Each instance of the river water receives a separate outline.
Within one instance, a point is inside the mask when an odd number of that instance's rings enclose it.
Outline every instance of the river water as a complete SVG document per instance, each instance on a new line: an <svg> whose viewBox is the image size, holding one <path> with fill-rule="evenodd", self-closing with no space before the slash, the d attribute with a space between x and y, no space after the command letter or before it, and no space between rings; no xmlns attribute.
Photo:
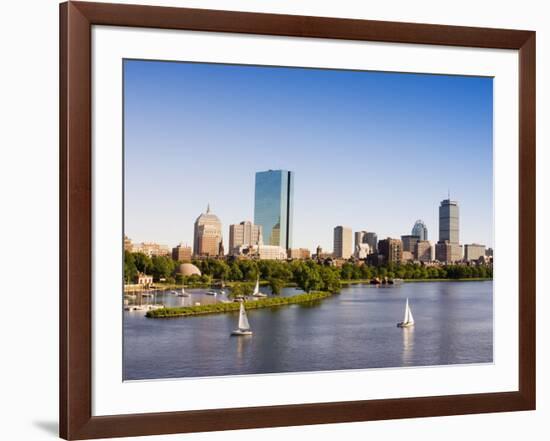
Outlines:
<svg viewBox="0 0 550 441"><path fill-rule="evenodd" d="M237 327L238 312L171 319L146 319L143 311L124 312L124 379L128 380L330 370L480 363L491 363L493 358L493 284L489 281L465 282L419 282L383 287L355 285L342 289L341 294L307 305L295 305L247 311L254 336L232 338L229 333ZM187 298L177 297L169 292L157 293L152 301L170 306L221 301L225 296L212 297L197 289ZM406 298L408 297L415 321L415 327L403 329L395 325L403 319ZM282 295L294 295L300 293L296 288L285 288Z"/></svg>

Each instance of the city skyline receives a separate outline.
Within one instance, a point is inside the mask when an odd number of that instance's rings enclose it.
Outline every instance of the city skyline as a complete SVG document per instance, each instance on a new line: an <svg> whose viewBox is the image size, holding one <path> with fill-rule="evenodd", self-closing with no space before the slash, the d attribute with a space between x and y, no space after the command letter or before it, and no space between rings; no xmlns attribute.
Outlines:
<svg viewBox="0 0 550 441"><path fill-rule="evenodd" d="M377 232L379 239L409 234L416 219L426 221L432 244L437 241L439 203L450 188L452 199L461 202L461 243L482 243L493 246L492 213L492 80L485 78L234 66L202 64L125 61L125 233L135 242L152 241L173 246L181 242L193 245L193 223L209 202L222 223L223 246L228 249L229 225L254 220L255 172L272 169L292 170L295 174L293 248L332 249L334 225L344 225L355 231ZM405 119L406 108L412 114ZM350 86L358 93L349 94ZM257 106L253 113L247 106ZM207 103L215 103L214 111ZM208 124L217 129L208 131Z"/></svg>
<svg viewBox="0 0 550 441"><path fill-rule="evenodd" d="M232 255L236 247L231 244L246 245L281 245L271 242L264 242L262 232L262 226L246 220L228 226L229 236L228 254L224 252L225 248L223 244L223 222L211 211L208 203L206 211L201 213L195 221L194 236L191 246L184 242L179 242L177 246L185 245L192 249L194 256L208 256L213 257L217 256ZM447 219L445 214L442 215L442 206L450 203L456 206L459 202L445 199L440 201L439 218L439 239L431 241L427 237L427 229L422 219L416 220L412 230L413 234L419 224L423 226L423 232L419 235L399 235L401 237L381 236L379 240L392 240L401 241L405 251L413 251L414 246L410 246L418 241L428 243L437 251L436 247L440 244L448 242L447 237L450 233L457 241L450 243L461 246L461 256L463 247L483 246L483 248L493 249L485 243L481 244L475 242L467 243L459 242L458 210L456 216L455 232L451 233L447 226L442 226L442 219ZM348 227L340 225L333 228L333 243L332 252L335 257L346 259L354 255L359 243L367 244L374 240L373 244L369 245L371 250L375 250L378 236L376 231L356 231ZM218 237L214 250L206 253L201 250L201 242L198 226L205 217L217 225L214 234ZM308 248L286 247L280 247L285 250L313 250ZM125 234L125 243L132 243L132 239ZM156 246L167 245L151 241ZM236 234L242 236L239 240L234 238ZM459 260L458 251L456 257L452 261ZM347 231L346 240L342 235ZM341 251L347 246L346 252ZM241 229L236 233L236 227ZM315 248L323 247L318 244Z"/></svg>

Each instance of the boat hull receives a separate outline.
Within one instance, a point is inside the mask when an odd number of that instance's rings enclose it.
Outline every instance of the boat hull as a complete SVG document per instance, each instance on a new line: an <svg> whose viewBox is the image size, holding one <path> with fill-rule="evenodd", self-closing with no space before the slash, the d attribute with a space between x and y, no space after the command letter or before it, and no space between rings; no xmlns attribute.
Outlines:
<svg viewBox="0 0 550 441"><path fill-rule="evenodd" d="M408 323L400 322L402 323L398 323L397 326L398 327L402 328L406 328L414 326L414 323Z"/></svg>
<svg viewBox="0 0 550 441"><path fill-rule="evenodd" d="M231 334L233 336L250 336L253 334L252 331L248 330L242 330L236 329L238 330L234 330Z"/></svg>

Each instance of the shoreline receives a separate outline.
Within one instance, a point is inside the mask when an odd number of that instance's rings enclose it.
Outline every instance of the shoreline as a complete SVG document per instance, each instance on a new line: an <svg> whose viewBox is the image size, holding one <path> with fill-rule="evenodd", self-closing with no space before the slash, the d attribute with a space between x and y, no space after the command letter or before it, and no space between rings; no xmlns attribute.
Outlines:
<svg viewBox="0 0 550 441"><path fill-rule="evenodd" d="M493 279L492 277L480 278L482 277L476 278L473 277L469 278L459 278L455 279L449 278L438 279L440 278L428 279L403 279L403 283L426 282L465 282L488 281L492 281Z"/></svg>
<svg viewBox="0 0 550 441"><path fill-rule="evenodd" d="M488 281L492 281L493 277L479 278L470 277L472 278L432 278L410 279L402 279L402 283L436 282L465 282ZM168 284L164 285L154 284L149 288L141 287L124 288L124 293L138 293L150 290L165 291L181 289L184 285L178 284ZM354 285L358 284L371 285L371 279L351 279L349 280L341 280L340 283L342 287L349 285ZM186 285L185 288L190 289L218 289L218 284L202 284L198 284ZM284 288L296 288L297 284L293 282L289 282L284 285ZM231 288L232 284L240 282L226 282L226 288ZM260 286L265 286L269 284L267 281L260 281ZM372 284L373 286L377 286L377 284Z"/></svg>
<svg viewBox="0 0 550 441"><path fill-rule="evenodd" d="M235 312L239 310L241 302L232 302L228 303L217 303L204 305L161 308L155 310L149 311L144 315L148 318L172 318L189 317L208 314ZM259 309L307 303L322 300L337 294L326 291L314 291L316 292L298 294L294 296L286 297L275 296L275 297L262 298L258 300L248 301L244 302L245 308L249 310L254 309Z"/></svg>

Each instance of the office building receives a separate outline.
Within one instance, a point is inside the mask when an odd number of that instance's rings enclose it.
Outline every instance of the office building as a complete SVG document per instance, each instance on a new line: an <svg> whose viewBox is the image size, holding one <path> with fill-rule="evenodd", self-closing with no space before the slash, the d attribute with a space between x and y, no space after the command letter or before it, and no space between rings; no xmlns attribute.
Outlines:
<svg viewBox="0 0 550 441"><path fill-rule="evenodd" d="M367 232L364 239L369 246L370 248L370 252L373 253L377 253L378 247L378 241L377 234L373 232Z"/></svg>
<svg viewBox="0 0 550 441"><path fill-rule="evenodd" d="M359 245L366 243L366 237L367 231L358 231L354 233L354 248L357 249Z"/></svg>
<svg viewBox="0 0 550 441"><path fill-rule="evenodd" d="M446 241L436 243L435 250L436 255L436 259L440 262L449 264L457 262L462 260L462 248L461 244L449 242L448 240L444 240Z"/></svg>
<svg viewBox="0 0 550 441"><path fill-rule="evenodd" d="M351 257L353 251L352 244L353 238L352 234L352 230L353 229L341 226L334 227L333 254L333 258L347 259Z"/></svg>
<svg viewBox="0 0 550 441"><path fill-rule="evenodd" d="M358 259L363 259L367 258L370 253L371 255L371 249L368 243L359 243L355 245L354 256Z"/></svg>
<svg viewBox="0 0 550 441"><path fill-rule="evenodd" d="M357 246L363 244L368 244L369 248L369 253L377 253L377 247L378 243L377 234L373 232L368 232L363 230L361 231L355 232L355 251L362 247Z"/></svg>
<svg viewBox="0 0 550 441"><path fill-rule="evenodd" d="M249 221L240 222L242 223L230 225L229 230L229 254L233 254L237 248L241 246L258 245L262 244L262 227L254 224Z"/></svg>
<svg viewBox="0 0 550 441"><path fill-rule="evenodd" d="M269 170L262 172L257 172L255 176L255 191L254 224L261 226L262 230L263 241L264 245L280 246L286 250L292 248L293 208L294 172L283 170Z"/></svg>
<svg viewBox="0 0 550 441"><path fill-rule="evenodd" d="M260 260L287 260L287 251L283 247L272 245L260 245L257 247L258 251L258 256Z"/></svg>
<svg viewBox="0 0 550 441"><path fill-rule="evenodd" d="M289 250L288 257L291 259L306 260L311 258L311 254L309 249L303 248L295 248Z"/></svg>
<svg viewBox="0 0 550 441"><path fill-rule="evenodd" d="M157 243L151 242L143 242L138 244L134 244L132 247L132 251L141 253L145 254L150 257L155 256L170 256L170 249L165 245L161 245Z"/></svg>
<svg viewBox="0 0 550 441"><path fill-rule="evenodd" d="M477 261L481 256L485 257L486 250L485 245L475 244L466 244L464 247L464 261Z"/></svg>
<svg viewBox="0 0 550 441"><path fill-rule="evenodd" d="M458 203L449 199L441 201L439 209L439 241L441 242L448 241L457 244L459 243L459 210Z"/></svg>
<svg viewBox="0 0 550 441"><path fill-rule="evenodd" d="M194 226L194 241L193 252L196 257L209 257L223 255L222 232L222 224L218 217L210 211L210 206L208 205L206 212L201 214L196 220Z"/></svg>
<svg viewBox="0 0 550 441"><path fill-rule="evenodd" d="M418 236L419 240L426 241L428 240L428 230L423 220L417 220L414 225L412 229L411 234L414 236Z"/></svg>
<svg viewBox="0 0 550 441"><path fill-rule="evenodd" d="M400 237L403 245L403 251L411 252L412 253L414 252L416 243L420 240L420 236L412 235L404 235Z"/></svg>
<svg viewBox="0 0 550 441"><path fill-rule="evenodd" d="M412 252L408 251L402 251L402 263L410 262L414 260L414 255Z"/></svg>
<svg viewBox="0 0 550 441"><path fill-rule="evenodd" d="M180 243L180 244L173 248L172 249L172 259L176 261L190 261L192 257L192 248L183 244Z"/></svg>
<svg viewBox="0 0 550 441"><path fill-rule="evenodd" d="M378 242L378 251L379 255L383 256L384 263L400 263L402 260L403 254L402 256L403 248L401 239L386 238Z"/></svg>
<svg viewBox="0 0 550 441"><path fill-rule="evenodd" d="M435 248L436 260L445 263L451 263L456 262L462 259L462 247L459 243L459 209L457 201L451 201L450 198L441 201L439 209L439 240Z"/></svg>
<svg viewBox="0 0 550 441"><path fill-rule="evenodd" d="M415 245L414 254L414 259L423 262L430 262L433 260L432 253L432 246L430 242L426 240L418 240Z"/></svg>

